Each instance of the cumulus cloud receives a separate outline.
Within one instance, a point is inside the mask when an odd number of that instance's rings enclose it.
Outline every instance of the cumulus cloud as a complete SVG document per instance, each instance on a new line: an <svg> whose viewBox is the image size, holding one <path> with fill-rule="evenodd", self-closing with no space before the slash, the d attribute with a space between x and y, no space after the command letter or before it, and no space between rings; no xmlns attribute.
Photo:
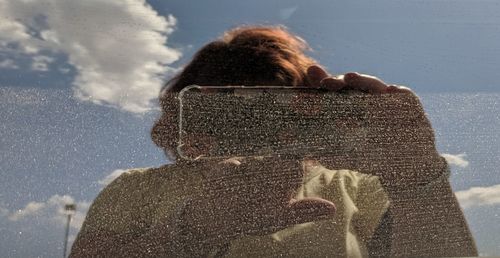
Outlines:
<svg viewBox="0 0 500 258"><path fill-rule="evenodd" d="M49 69L48 65L54 61L54 58L48 57L50 56L38 55L40 56L35 56L33 57L33 61L31 67L32 70L37 71L48 71Z"/></svg>
<svg viewBox="0 0 500 258"><path fill-rule="evenodd" d="M453 155L454 154L448 154L444 153L446 154L441 154L446 160L448 163L448 164L457 166L465 168L466 167L469 165L469 162L465 159L466 155L465 153Z"/></svg>
<svg viewBox="0 0 500 258"><path fill-rule="evenodd" d="M28 219L29 220L35 219L49 223L54 223L63 226L66 221L66 213L64 207L67 204L76 204L76 211L73 215L70 227L76 230L79 230L85 218L86 213L90 205L90 202L84 201L75 201L74 198L68 195L54 195L44 202L37 202L33 201L28 203L24 208L12 212L4 208L2 212L10 221L17 222Z"/></svg>
<svg viewBox="0 0 500 258"><path fill-rule="evenodd" d="M8 218L13 221L17 221L25 217L32 215L36 215L45 205L44 203L33 202L29 202L25 207L26 208L21 209L16 212L12 213Z"/></svg>
<svg viewBox="0 0 500 258"><path fill-rule="evenodd" d="M103 179L98 181L99 184L103 186L105 186L112 182L113 181L117 178L122 174L125 172L127 172L127 170L120 169L116 169L118 170L115 170Z"/></svg>
<svg viewBox="0 0 500 258"><path fill-rule="evenodd" d="M168 36L175 30L176 18L170 15L166 17L160 15L144 0L99 0L77 1L55 0L21 1L0 0L0 50L31 56L33 60L32 68L38 71L46 71L53 60L50 55L62 54L67 56L68 63L75 68L76 74L73 83L75 96L82 100L120 108L127 111L140 113L150 110L154 105L152 100L156 98L165 76L173 73L175 69L168 65L179 59L181 53L177 50L166 46Z"/></svg>
<svg viewBox="0 0 500 258"><path fill-rule="evenodd" d="M464 209L467 208L481 206L496 205L500 204L500 184L487 187L473 187L467 190L461 191L455 193L457 198Z"/></svg>
<svg viewBox="0 0 500 258"><path fill-rule="evenodd" d="M6 51L4 50L14 49L26 53L35 53L39 50L35 47L36 41L28 32L27 27L17 20L13 15L9 13L9 6L10 4L8 0L0 0L0 50ZM14 48L10 45L14 44L16 46Z"/></svg>
<svg viewBox="0 0 500 258"><path fill-rule="evenodd" d="M0 222L3 227L2 233L6 233L4 247L9 248L0 252L7 257L13 256L26 257L36 256L42 253L50 253L50 257L60 253L62 248L61 243L67 221L67 215L64 208L65 204L76 203L76 210L72 217L69 229L69 234L68 243L70 248L84 221L87 212L90 206L90 202L86 201L79 201L68 195L54 195L44 201L34 201L30 202L20 209L12 211L6 208L0 207ZM38 244L44 243L42 248Z"/></svg>
<svg viewBox="0 0 500 258"><path fill-rule="evenodd" d="M19 68L12 59L6 59L2 61L0 61L0 69L17 69Z"/></svg>

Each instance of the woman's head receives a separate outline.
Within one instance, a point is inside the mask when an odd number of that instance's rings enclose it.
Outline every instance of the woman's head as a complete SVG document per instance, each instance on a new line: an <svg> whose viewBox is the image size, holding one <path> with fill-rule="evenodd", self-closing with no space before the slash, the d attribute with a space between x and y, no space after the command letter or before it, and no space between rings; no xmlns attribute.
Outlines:
<svg viewBox="0 0 500 258"><path fill-rule="evenodd" d="M226 32L221 38L206 45L196 53L192 61L174 78L166 86L166 91L177 92L190 85L216 86L235 85L284 85L289 86L304 85L308 83L306 79L307 68L315 62L309 57L305 55L304 51L307 47L305 41L280 27L240 27Z"/></svg>
<svg viewBox="0 0 500 258"><path fill-rule="evenodd" d="M224 86L235 85L256 86L260 85L279 86L305 86L311 84L307 79L307 68L316 63L313 59L305 55L304 51L308 48L305 41L281 27L265 27L255 26L253 27L239 27L226 32L221 38L206 45L197 52L192 60L180 73L167 83L162 91L160 98L163 113L162 117L155 125L152 131L152 139L159 146L167 150L172 150L175 146L177 141L175 132L177 128L176 122L177 109L171 96L189 85L212 86Z"/></svg>

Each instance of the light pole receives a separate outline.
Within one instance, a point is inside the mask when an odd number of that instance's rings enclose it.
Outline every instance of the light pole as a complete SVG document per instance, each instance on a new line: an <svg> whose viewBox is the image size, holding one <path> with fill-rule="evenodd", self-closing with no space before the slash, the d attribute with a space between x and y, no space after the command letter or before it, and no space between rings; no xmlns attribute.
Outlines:
<svg viewBox="0 0 500 258"><path fill-rule="evenodd" d="M64 249L64 254L63 258L66 258L67 256L67 246L69 233L69 229L72 215L75 213L76 209L76 204L66 204L64 208L65 212L67 215L67 220L65 232Z"/></svg>

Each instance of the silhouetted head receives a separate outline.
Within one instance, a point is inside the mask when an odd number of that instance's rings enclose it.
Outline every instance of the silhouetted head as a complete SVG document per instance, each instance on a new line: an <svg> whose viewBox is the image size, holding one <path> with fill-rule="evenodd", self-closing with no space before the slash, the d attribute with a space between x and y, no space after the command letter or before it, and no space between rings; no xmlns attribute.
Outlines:
<svg viewBox="0 0 500 258"><path fill-rule="evenodd" d="M163 113L161 118L157 121L151 132L153 141L159 146L170 152L174 149L177 143L177 120L178 110L171 96L189 85L212 86L226 86L235 85L256 86L261 85L284 86L306 86L310 84L307 78L307 68L316 63L313 59L305 55L304 51L308 48L307 43L299 37L292 34L282 27L245 26L236 28L226 32L221 38L206 45L197 52L191 62L187 64L181 72L168 82L162 90L160 97L160 101Z"/></svg>

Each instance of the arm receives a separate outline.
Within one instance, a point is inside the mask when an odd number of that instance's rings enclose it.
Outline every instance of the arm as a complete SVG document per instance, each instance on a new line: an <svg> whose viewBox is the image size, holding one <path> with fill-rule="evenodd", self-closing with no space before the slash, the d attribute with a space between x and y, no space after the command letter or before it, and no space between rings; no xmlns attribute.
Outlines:
<svg viewBox="0 0 500 258"><path fill-rule="evenodd" d="M462 211L448 181L448 177L444 176L424 187L392 189L388 191L391 202L389 210L392 218L391 251L391 256L478 256L477 250Z"/></svg>
<svg viewBox="0 0 500 258"><path fill-rule="evenodd" d="M353 73L346 74L343 78L330 77L318 67L311 67L308 74L319 86L336 91L340 89L356 90L373 94L373 101L369 103L370 110L366 115L368 137L366 142L359 143L354 152L345 157L328 157L321 163L334 167L346 167L379 176L384 187L388 193L390 200L389 212L376 234L390 236L391 246L391 254L395 256L431 256L468 255L477 256L477 251L463 214L450 186L447 175L449 171L446 162L439 155L435 147L434 133L417 96L406 87L390 86L375 77ZM392 232L384 235L384 230Z"/></svg>
<svg viewBox="0 0 500 258"><path fill-rule="evenodd" d="M165 224L156 226L141 235L125 234L102 230L90 231L79 235L72 248L71 257L96 257L100 256L105 257L148 257L171 256L187 256L172 247L176 246L173 243L175 234L174 229L176 225L165 223Z"/></svg>
<svg viewBox="0 0 500 258"><path fill-rule="evenodd" d="M180 221L180 218L168 218L165 222L152 227L143 233L139 234L132 232L126 234L103 230L98 230L80 233L72 248L71 257L197 257L206 256L212 249L212 247L222 246L224 242L209 241L198 239L194 239L194 235L189 234L184 222Z"/></svg>
<svg viewBox="0 0 500 258"><path fill-rule="evenodd" d="M155 173L147 173L143 171L137 171L137 173L125 173L105 188L94 201L88 213L82 228L72 248L71 257L93 257L97 256L110 257L132 257L189 256L184 251L182 232L180 225L183 214L185 196L182 196L183 189L179 187L168 187L174 190L168 190L169 200L161 204L166 210L165 218L154 224L152 216L158 212L159 204L156 198L162 193L158 189L165 187L165 181L171 182L173 178L164 178ZM171 173L165 175L175 175L174 171L158 171ZM192 182L185 182L188 188L192 186Z"/></svg>
<svg viewBox="0 0 500 258"><path fill-rule="evenodd" d="M283 160L269 160L228 163L202 163L194 162L192 167L183 167L184 176L204 174L203 182L193 183L185 178L173 176L166 181L172 182L171 189L164 197L169 199L162 205L167 205L168 215L160 223L148 225L154 210L147 210L151 205L139 205L144 203L155 204L154 191L149 189L156 189L167 186L158 183L158 178L149 179L142 177L117 179L102 192L92 205L83 227L73 247L71 257L103 256L108 257L198 257L222 251L232 239L248 234L266 234L292 225L332 217L336 207L330 202L316 198L308 198L294 202L290 200L290 192L296 189L296 184L300 184L302 175L295 162L290 162L286 167ZM169 175L176 174L171 171L166 171ZM279 172L278 176L272 172Z"/></svg>

